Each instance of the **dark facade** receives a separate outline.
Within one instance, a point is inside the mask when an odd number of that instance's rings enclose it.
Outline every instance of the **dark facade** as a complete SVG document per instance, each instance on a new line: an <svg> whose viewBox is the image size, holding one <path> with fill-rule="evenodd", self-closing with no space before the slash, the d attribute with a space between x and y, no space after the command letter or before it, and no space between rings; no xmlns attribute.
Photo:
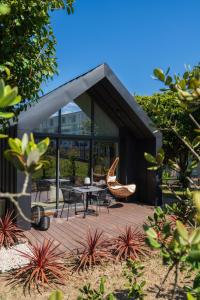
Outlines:
<svg viewBox="0 0 200 300"><path fill-rule="evenodd" d="M77 165L75 172L80 182L83 177L89 175L93 181L102 179L105 172L114 158L119 155L120 159L120 163L118 175L120 182L126 184L131 183L135 183L137 187L136 192L128 201L138 201L154 205L155 199L156 186L155 173L147 170L147 164L144 158L144 152L149 152L155 154L157 149L161 146L162 137L159 131L152 127L152 123L145 113L107 65L103 64L96 68L65 84L42 97L39 102L28 110L20 115L18 125L13 134L17 136L22 136L24 132L34 132L35 137L39 140L44 137L48 136L52 141L49 152L49 156L52 162L52 171L47 171L47 174L42 173L39 177L55 178L55 190L56 204L57 208L59 204L59 178L71 178L74 171L72 167L73 162L71 153L78 153L76 161ZM17 172L6 165L2 169L0 184L1 190L15 191L20 189L23 181L23 175ZM22 206L27 215L30 217L31 199L23 199ZM10 175L7 173L11 174L12 182L6 180ZM67 173L69 168L69 161L70 163L71 173ZM25 223L18 219L24 228ZM1 163L7 164L1 157ZM5 145L1 145L2 150Z"/></svg>

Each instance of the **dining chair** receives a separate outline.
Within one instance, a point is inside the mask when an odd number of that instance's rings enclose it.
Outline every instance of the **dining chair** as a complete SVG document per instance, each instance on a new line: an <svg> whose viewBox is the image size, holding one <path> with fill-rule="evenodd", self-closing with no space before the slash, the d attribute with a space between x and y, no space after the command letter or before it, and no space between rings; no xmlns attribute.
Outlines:
<svg viewBox="0 0 200 300"><path fill-rule="evenodd" d="M98 215L100 212L100 208L103 207L107 208L108 214L109 212L109 208L111 204L111 199L112 198L108 197L108 188L107 188L103 189L104 190L98 192L96 196L95 194L92 198L93 202L96 202L96 214Z"/></svg>
<svg viewBox="0 0 200 300"><path fill-rule="evenodd" d="M61 188L62 193L63 197L63 205L60 216L61 218L62 216L65 205L67 205L67 220L68 222L69 214L69 210L70 206L74 206L75 208L75 215L77 211L76 209L77 207L77 203L83 203L84 206L82 195L81 193L75 192L70 189L65 188Z"/></svg>
<svg viewBox="0 0 200 300"><path fill-rule="evenodd" d="M39 194L39 201L40 203L41 193L46 192L47 194L47 203L49 199L50 183L44 180L40 180L36 181L36 190L35 203L38 197Z"/></svg>

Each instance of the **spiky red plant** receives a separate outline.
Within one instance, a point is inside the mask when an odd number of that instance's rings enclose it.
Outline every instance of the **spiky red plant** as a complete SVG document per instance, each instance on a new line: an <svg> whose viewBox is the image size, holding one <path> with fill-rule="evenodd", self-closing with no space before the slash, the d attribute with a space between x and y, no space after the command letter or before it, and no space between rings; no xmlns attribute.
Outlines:
<svg viewBox="0 0 200 300"><path fill-rule="evenodd" d="M106 239L105 239L103 235L103 231L99 232L97 229L93 232L89 229L86 236L85 240L81 241L77 241L80 246L80 249L77 249L75 254L73 251L72 255L74 259L73 266L73 270L76 271L84 270L103 263L108 260L111 256L108 248L108 244Z"/></svg>
<svg viewBox="0 0 200 300"><path fill-rule="evenodd" d="M116 257L116 260L122 260L133 259L133 260L137 259L141 256L145 256L148 251L146 248L145 243L145 238L144 234L140 232L137 228L135 229L134 229L130 226L126 226L124 231L121 232L117 237L112 240L112 247L113 253Z"/></svg>
<svg viewBox="0 0 200 300"><path fill-rule="evenodd" d="M67 269L64 264L64 253L58 250L59 244L55 246L51 240L44 240L43 244L29 245L30 253L18 251L22 257L29 259L29 263L18 270L12 272L8 279L10 281L7 283L13 286L20 285L24 286L24 290L30 290L35 288L39 290L48 286L55 286L60 284L64 284L66 279L67 273Z"/></svg>
<svg viewBox="0 0 200 300"><path fill-rule="evenodd" d="M6 248L12 247L14 245L19 242L19 240L23 238L24 237L23 232L20 228L19 229L15 223L15 217L13 216L14 212L12 211L7 211L6 215L2 218L0 218L0 249L3 245Z"/></svg>

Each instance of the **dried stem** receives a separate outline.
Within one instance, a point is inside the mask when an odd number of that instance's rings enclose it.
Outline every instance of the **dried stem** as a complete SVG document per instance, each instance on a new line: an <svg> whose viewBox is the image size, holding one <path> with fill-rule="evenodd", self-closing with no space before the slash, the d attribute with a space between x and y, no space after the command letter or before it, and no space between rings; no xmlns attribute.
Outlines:
<svg viewBox="0 0 200 300"><path fill-rule="evenodd" d="M18 202L18 199L22 197L29 196L30 196L30 193L27 192L30 175L26 171L25 176L25 180L22 189L23 190L19 193L0 193L0 198L4 198L8 199L14 204L22 218L27 221L27 222L32 223L32 220L27 217L26 217L21 208Z"/></svg>
<svg viewBox="0 0 200 300"><path fill-rule="evenodd" d="M164 186L163 184L162 187L167 187L170 192L180 201L184 201L183 200L176 192L167 182Z"/></svg>
<svg viewBox="0 0 200 300"><path fill-rule="evenodd" d="M180 264L176 263L175 270L175 277L174 286L172 294L172 298L171 299L173 300L175 296L176 291L178 282L179 269L179 265Z"/></svg>
<svg viewBox="0 0 200 300"><path fill-rule="evenodd" d="M199 129L200 129L200 125L196 120L190 112L189 116L190 118L197 127Z"/></svg>
<svg viewBox="0 0 200 300"><path fill-rule="evenodd" d="M200 163L200 156L198 154L186 140L183 140L185 139L181 137L175 128L172 128L173 131L177 136L185 145L186 146L187 146L192 153L197 159Z"/></svg>
<svg viewBox="0 0 200 300"><path fill-rule="evenodd" d="M175 263L169 267L167 272L163 280L160 285L159 289L156 295L156 298L159 298L161 290L162 290L163 286L167 279L170 273L173 269L175 267Z"/></svg>

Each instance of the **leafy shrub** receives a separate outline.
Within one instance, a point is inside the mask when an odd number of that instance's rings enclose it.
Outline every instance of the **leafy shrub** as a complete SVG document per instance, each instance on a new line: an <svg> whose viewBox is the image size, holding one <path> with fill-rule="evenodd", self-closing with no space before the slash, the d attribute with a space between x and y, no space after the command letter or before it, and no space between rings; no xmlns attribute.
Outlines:
<svg viewBox="0 0 200 300"><path fill-rule="evenodd" d="M20 228L19 229L15 223L15 217L13 217L13 212L11 211L7 211L6 215L2 218L0 218L0 249L3 245L6 248L12 247L14 245L19 242L20 239L24 237L23 232Z"/></svg>
<svg viewBox="0 0 200 300"><path fill-rule="evenodd" d="M128 280L128 288L129 292L128 295L128 299L136 299L143 300L145 295L144 291L143 289L146 283L146 282L142 280L140 280L140 283L138 279L142 278L144 266L139 262L129 259L127 260L126 269L124 273L124 274Z"/></svg>
<svg viewBox="0 0 200 300"><path fill-rule="evenodd" d="M110 294L106 294L105 287L105 279L103 276L100 281L100 284L98 289L92 289L90 284L86 285L82 288L81 287L80 292L83 294L76 299L78 300L116 300L115 296L111 293Z"/></svg>
<svg viewBox="0 0 200 300"><path fill-rule="evenodd" d="M103 237L103 231L99 232L96 230L92 233L89 229L88 231L85 240L77 241L80 244L81 248L76 250L76 253L73 252L72 255L73 262L71 263L74 265L73 270L76 271L84 270L92 267L96 265L99 265L111 258L109 251L107 240Z"/></svg>
<svg viewBox="0 0 200 300"><path fill-rule="evenodd" d="M28 289L29 293L33 288L39 290L42 288L44 288L49 285L49 286L63 284L65 283L67 272L67 268L64 266L63 253L58 250L59 245L55 246L53 245L53 241L49 240L44 240L43 244L39 245L29 245L30 253L19 251L20 255L28 259L29 263L18 270L13 271L8 278L10 286L23 285L24 291Z"/></svg>
<svg viewBox="0 0 200 300"><path fill-rule="evenodd" d="M121 232L117 237L112 240L112 249L113 253L116 257L116 260L120 260L125 259L125 260L129 259L129 258L134 260L139 258L141 256L145 256L148 250L147 249L145 245L145 238L144 234L139 231L138 229L134 229L130 226L126 226L124 231Z"/></svg>

